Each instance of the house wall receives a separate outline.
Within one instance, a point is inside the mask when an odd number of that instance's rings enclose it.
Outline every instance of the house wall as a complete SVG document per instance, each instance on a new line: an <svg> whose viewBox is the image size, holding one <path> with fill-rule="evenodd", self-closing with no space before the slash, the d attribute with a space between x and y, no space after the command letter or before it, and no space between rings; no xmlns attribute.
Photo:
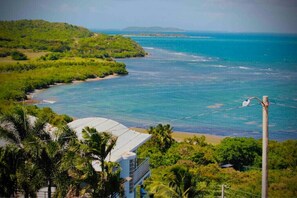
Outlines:
<svg viewBox="0 0 297 198"><path fill-rule="evenodd" d="M133 174L135 167L134 168L135 164L136 154L132 152L126 152L122 157L122 161L121 159L120 164L122 169L121 174L121 178L127 179L127 180L124 185L125 191L125 196L128 198L134 198L134 187L133 178Z"/></svg>

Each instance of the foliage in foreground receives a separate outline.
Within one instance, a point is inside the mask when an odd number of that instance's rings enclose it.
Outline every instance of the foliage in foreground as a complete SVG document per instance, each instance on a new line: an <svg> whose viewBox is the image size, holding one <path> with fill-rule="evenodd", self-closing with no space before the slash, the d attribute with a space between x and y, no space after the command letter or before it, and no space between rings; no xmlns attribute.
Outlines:
<svg viewBox="0 0 297 198"><path fill-rule="evenodd" d="M18 107L13 109L10 113L6 113L1 116L1 121L0 134L1 140L6 140L6 145L0 147L0 197L7 197L15 196L17 191L21 191L25 197L36 197L36 193L41 187L48 186L48 191L47 196L52 197L51 187L56 185L56 192L53 197L71 197L83 195L89 195L93 197L105 197L114 196L118 194L123 194L123 182L120 176L120 171L119 164L100 160L102 169L101 171L95 171L92 165L93 158L103 159L107 156L116 143L116 139L108 133L99 133L94 129L90 128L86 128L82 134L87 138L79 142L76 136L76 134L65 125L61 128L51 133L45 131L46 122L41 116L32 124L32 118L26 114L23 107Z"/></svg>
<svg viewBox="0 0 297 198"><path fill-rule="evenodd" d="M151 140L141 147L138 151L138 155L142 157L149 156L152 169L152 176L145 182L146 190L156 197L215 197L221 195L221 185L226 185L225 195L229 197L261 197L261 141L250 138L237 137L235 138L226 138L219 144L215 146L205 142L205 137L195 137L187 139L182 142L173 142L165 151L160 143L160 140L168 138L168 133L159 130L167 127L159 126L149 128L149 131L160 131L157 133L151 133L153 136ZM297 140L288 140L283 142L269 141L269 197L297 197L297 188L295 184L297 180L297 155ZM233 168L221 168L220 164L232 163ZM162 134L166 135L161 138Z"/></svg>

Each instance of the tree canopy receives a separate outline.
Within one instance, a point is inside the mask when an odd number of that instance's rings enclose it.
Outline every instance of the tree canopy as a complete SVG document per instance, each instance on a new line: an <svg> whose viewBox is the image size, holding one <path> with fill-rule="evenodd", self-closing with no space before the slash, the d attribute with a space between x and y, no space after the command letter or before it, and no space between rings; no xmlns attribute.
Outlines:
<svg viewBox="0 0 297 198"><path fill-rule="evenodd" d="M239 137L235 137L237 138L225 138L221 143L216 150L216 156L219 162L225 164L229 163L233 165L237 170L239 170L243 168L243 166L248 166L253 164L258 156L261 156L261 147L257 142L255 139L251 138Z"/></svg>

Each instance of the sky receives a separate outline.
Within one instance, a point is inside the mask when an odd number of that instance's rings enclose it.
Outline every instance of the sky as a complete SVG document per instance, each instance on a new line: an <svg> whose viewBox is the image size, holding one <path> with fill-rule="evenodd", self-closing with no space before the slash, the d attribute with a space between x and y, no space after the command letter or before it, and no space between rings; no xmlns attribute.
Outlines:
<svg viewBox="0 0 297 198"><path fill-rule="evenodd" d="M150 26L173 27L179 28L187 30L202 31L237 32L260 32L283 33L297 33L297 0L0 0L0 20L37 19L41 19L53 22L65 22L86 27L90 29L121 29L132 26L150 27Z"/></svg>

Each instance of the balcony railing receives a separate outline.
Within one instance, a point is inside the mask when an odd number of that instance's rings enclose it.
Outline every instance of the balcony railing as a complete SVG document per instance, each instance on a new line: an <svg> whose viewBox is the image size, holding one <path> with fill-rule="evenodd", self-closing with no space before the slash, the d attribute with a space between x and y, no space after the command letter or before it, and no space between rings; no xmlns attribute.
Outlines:
<svg viewBox="0 0 297 198"><path fill-rule="evenodd" d="M145 179L144 178L142 178L150 172L149 163L149 158L146 158L146 159L139 161L141 160L137 159L137 164L135 170L133 174L133 182L135 186L141 179Z"/></svg>

